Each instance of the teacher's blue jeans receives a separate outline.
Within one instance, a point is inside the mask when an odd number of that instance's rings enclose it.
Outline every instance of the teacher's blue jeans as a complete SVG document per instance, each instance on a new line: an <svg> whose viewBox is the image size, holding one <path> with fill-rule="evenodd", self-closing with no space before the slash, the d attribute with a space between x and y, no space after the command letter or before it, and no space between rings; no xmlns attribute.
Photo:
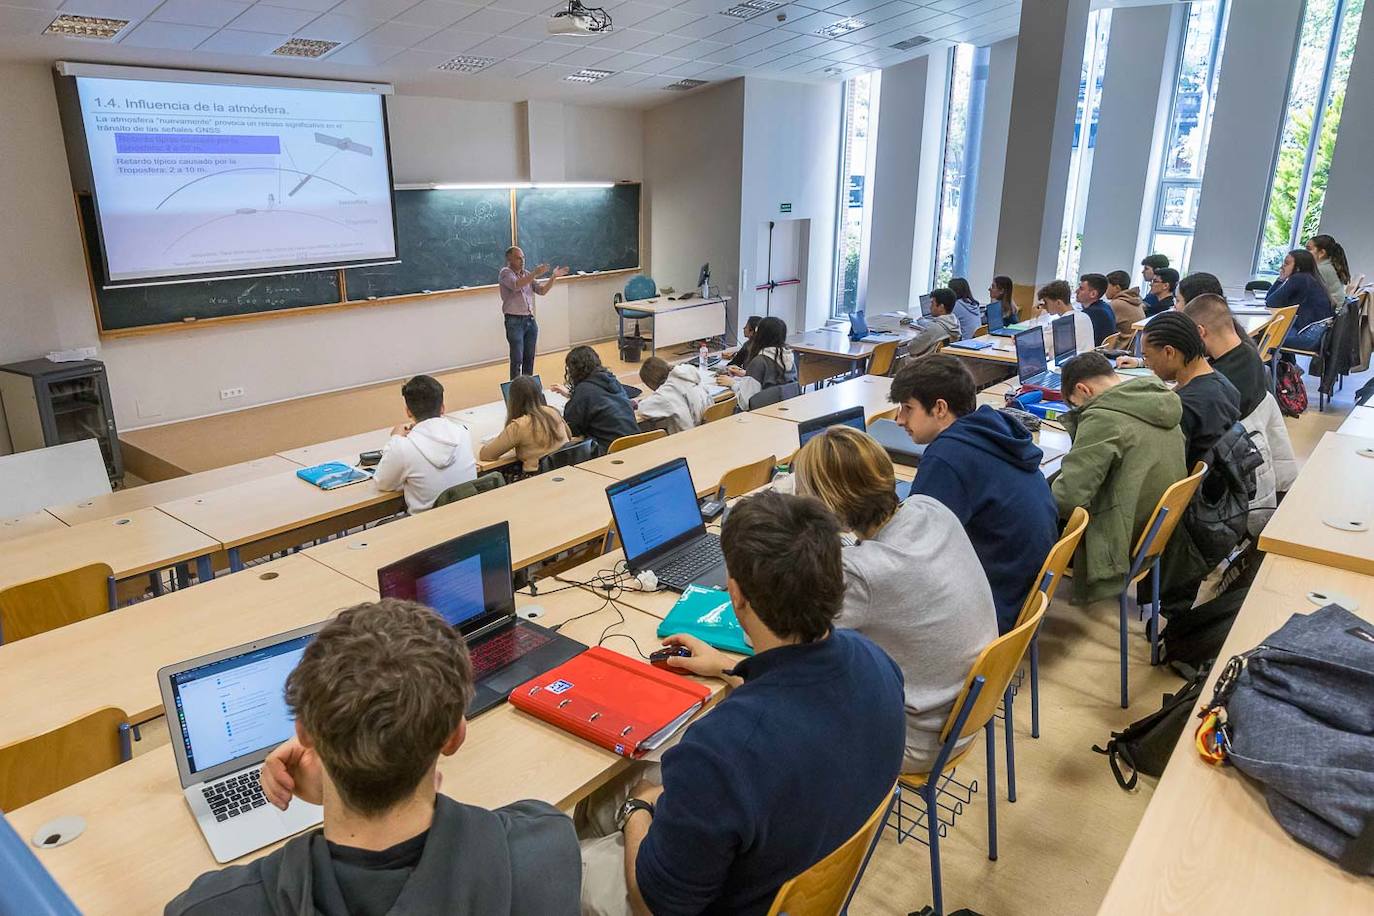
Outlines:
<svg viewBox="0 0 1374 916"><path fill-rule="evenodd" d="M505 330L510 352L509 373L512 380L518 375L533 375L538 329L536 320L531 316L504 315Z"/></svg>

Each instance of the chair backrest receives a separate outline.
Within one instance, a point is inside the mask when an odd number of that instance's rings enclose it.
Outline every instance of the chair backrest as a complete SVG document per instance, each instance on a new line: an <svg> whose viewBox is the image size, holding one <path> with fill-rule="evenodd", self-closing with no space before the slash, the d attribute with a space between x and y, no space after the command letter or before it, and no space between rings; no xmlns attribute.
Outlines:
<svg viewBox="0 0 1374 916"><path fill-rule="evenodd" d="M74 503L111 492L108 471L98 441L94 438L0 456L0 518L10 518L39 510L45 507Z"/></svg>
<svg viewBox="0 0 1374 916"><path fill-rule="evenodd" d="M702 424L708 423L728 417L732 415L735 409L734 397L711 404L703 413Z"/></svg>
<svg viewBox="0 0 1374 916"><path fill-rule="evenodd" d="M1274 350L1281 345L1296 316L1298 306L1290 306L1278 310L1273 317L1263 328L1263 334L1258 345L1259 354L1262 360L1268 361L1272 355Z"/></svg>
<svg viewBox="0 0 1374 916"><path fill-rule="evenodd" d="M799 875L787 881L779 890L768 912L768 916L830 916L842 911L851 889L858 879L867 853L886 818L893 800L893 792L888 792L860 829L839 847Z"/></svg>
<svg viewBox="0 0 1374 916"><path fill-rule="evenodd" d="M1119 332L1108 335L1099 346L1102 349L1120 349L1119 342L1121 336Z"/></svg>
<svg viewBox="0 0 1374 916"><path fill-rule="evenodd" d="M1162 554L1208 469L1206 462L1199 461L1188 476L1173 484L1164 491L1139 538L1132 552L1132 570L1136 572L1134 578L1144 576L1155 558Z"/></svg>
<svg viewBox="0 0 1374 916"><path fill-rule="evenodd" d="M1133 329L1126 333L1118 333L1115 349L1124 350L1131 350L1139 333L1139 329Z"/></svg>
<svg viewBox="0 0 1374 916"><path fill-rule="evenodd" d="M1253 280L1246 283L1244 287L1245 291L1266 291L1272 288L1272 282L1267 280Z"/></svg>
<svg viewBox="0 0 1374 916"><path fill-rule="evenodd" d="M987 324L982 324L976 328L972 336L975 338L986 336L988 335L989 329Z"/></svg>
<svg viewBox="0 0 1374 916"><path fill-rule="evenodd" d="M765 458L727 471L720 480L719 491L725 498L729 499L744 495L768 484L772 478L777 462L776 456L770 455Z"/></svg>
<svg viewBox="0 0 1374 916"><path fill-rule="evenodd" d="M652 441L666 437L668 433L663 429L657 429L644 432L620 437L612 442L607 450L607 454L615 453Z"/></svg>
<svg viewBox="0 0 1374 916"><path fill-rule="evenodd" d="M1089 519L1089 513L1083 507L1076 507L1071 514L1061 537L1051 548L1035 579L1017 620L1018 625L1032 613L1036 603L1034 599L1037 594L1043 593L1047 603L1051 601L1081 539Z"/></svg>
<svg viewBox="0 0 1374 916"><path fill-rule="evenodd" d="M11 642L89 618L111 610L109 583L113 575L113 569L107 564L97 563L67 571L53 576L15 585L0 591L0 642Z"/></svg>
<svg viewBox="0 0 1374 916"><path fill-rule="evenodd" d="M893 407L872 415L868 419L865 426L871 428L877 422L881 420L887 420L895 422L901 406L893 406Z"/></svg>
<svg viewBox="0 0 1374 916"><path fill-rule="evenodd" d="M504 485L505 481L504 476L498 471L492 471L481 475L473 480L464 482L448 488L441 493L435 500L434 507L438 508L494 489Z"/></svg>
<svg viewBox="0 0 1374 916"><path fill-rule="evenodd" d="M630 278L624 289L624 300L631 301L653 298L657 293L657 287L652 278L642 274L636 274Z"/></svg>
<svg viewBox="0 0 1374 916"><path fill-rule="evenodd" d="M567 443L553 452L542 457L539 462L539 472L543 473L561 468L575 465L598 457L598 442L594 439L588 438Z"/></svg>
<svg viewBox="0 0 1374 916"><path fill-rule="evenodd" d="M877 345L871 355L867 374L879 376L887 376L891 371L900 341L894 340Z"/></svg>
<svg viewBox="0 0 1374 916"><path fill-rule="evenodd" d="M11 811L130 759L131 751L128 717L122 710L107 706L48 732L0 746L0 810Z"/></svg>
<svg viewBox="0 0 1374 916"><path fill-rule="evenodd" d="M1012 678L1015 674L1044 615L1048 602L1044 593L1038 592L1031 597L1032 606L1030 614L1023 614L1016 627L987 645L974 662L941 732L941 742L946 741L955 725L966 697L977 678L983 678L985 682L958 736L959 741L974 734L986 724L995 713Z"/></svg>
<svg viewBox="0 0 1374 916"><path fill-rule="evenodd" d="M749 410L755 410L801 395L801 385L796 382L790 382L784 384L766 388L755 394L749 403Z"/></svg>

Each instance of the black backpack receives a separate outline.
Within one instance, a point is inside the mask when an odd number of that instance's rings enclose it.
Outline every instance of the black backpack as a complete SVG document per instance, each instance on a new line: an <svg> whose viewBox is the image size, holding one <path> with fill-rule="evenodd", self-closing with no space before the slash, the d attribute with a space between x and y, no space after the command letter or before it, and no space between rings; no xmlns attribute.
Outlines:
<svg viewBox="0 0 1374 916"><path fill-rule="evenodd" d="M1113 774L1121 788L1128 790L1135 788L1140 774L1158 776L1162 774L1199 698L1211 668L1211 664L1204 664L1200 671L1176 693L1164 695L1161 709L1131 724L1122 732L1113 732L1105 748L1094 745L1092 749L1098 753L1107 755ZM1123 775L1122 763L1131 770L1129 776Z"/></svg>
<svg viewBox="0 0 1374 916"><path fill-rule="evenodd" d="M1208 471L1184 515L1183 524L1209 570L1227 557L1247 533L1248 513L1257 490L1256 473L1265 461L1241 422L1237 421L1218 440L1206 456Z"/></svg>

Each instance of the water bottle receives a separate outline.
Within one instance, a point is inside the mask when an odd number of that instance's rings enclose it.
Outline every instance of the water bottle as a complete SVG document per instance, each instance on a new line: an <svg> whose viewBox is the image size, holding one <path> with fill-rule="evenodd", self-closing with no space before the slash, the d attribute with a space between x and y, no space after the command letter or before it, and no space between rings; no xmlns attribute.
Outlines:
<svg viewBox="0 0 1374 916"><path fill-rule="evenodd" d="M706 369L708 364L709 354L708 347L704 341L700 346L698 355L699 359L699 368Z"/></svg>

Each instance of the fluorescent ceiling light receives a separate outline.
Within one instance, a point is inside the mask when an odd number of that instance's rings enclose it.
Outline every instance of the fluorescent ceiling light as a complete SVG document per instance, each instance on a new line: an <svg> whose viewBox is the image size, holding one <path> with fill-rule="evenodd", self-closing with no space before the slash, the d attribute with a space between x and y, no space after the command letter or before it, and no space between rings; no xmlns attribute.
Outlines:
<svg viewBox="0 0 1374 916"><path fill-rule="evenodd" d="M774 2L774 0L746 0L719 13L722 15L741 20L748 20L767 12L777 9L783 5L781 2Z"/></svg>
<svg viewBox="0 0 1374 916"><path fill-rule="evenodd" d="M493 65L497 62L496 58L476 56L458 56L436 67L437 70L454 72L471 73L479 72Z"/></svg>
<svg viewBox="0 0 1374 916"><path fill-rule="evenodd" d="M129 20L65 14L56 17L44 30L44 34L103 40L110 40L129 24Z"/></svg>
<svg viewBox="0 0 1374 916"><path fill-rule="evenodd" d="M696 79L683 79L665 86L662 88L669 91L687 91L705 85L708 81Z"/></svg>
<svg viewBox="0 0 1374 916"><path fill-rule="evenodd" d="M614 75L615 71L591 68L584 68L573 73L565 77L565 81L570 81L582 83L594 83L612 75Z"/></svg>
<svg viewBox="0 0 1374 916"><path fill-rule="evenodd" d="M292 38L271 53L277 56L308 58L319 58L338 47L342 43L335 41L320 40L305 38Z"/></svg>
<svg viewBox="0 0 1374 916"><path fill-rule="evenodd" d="M828 38L836 38L857 30L864 28L869 24L865 21L857 18L844 18L824 28L817 30L815 34Z"/></svg>

